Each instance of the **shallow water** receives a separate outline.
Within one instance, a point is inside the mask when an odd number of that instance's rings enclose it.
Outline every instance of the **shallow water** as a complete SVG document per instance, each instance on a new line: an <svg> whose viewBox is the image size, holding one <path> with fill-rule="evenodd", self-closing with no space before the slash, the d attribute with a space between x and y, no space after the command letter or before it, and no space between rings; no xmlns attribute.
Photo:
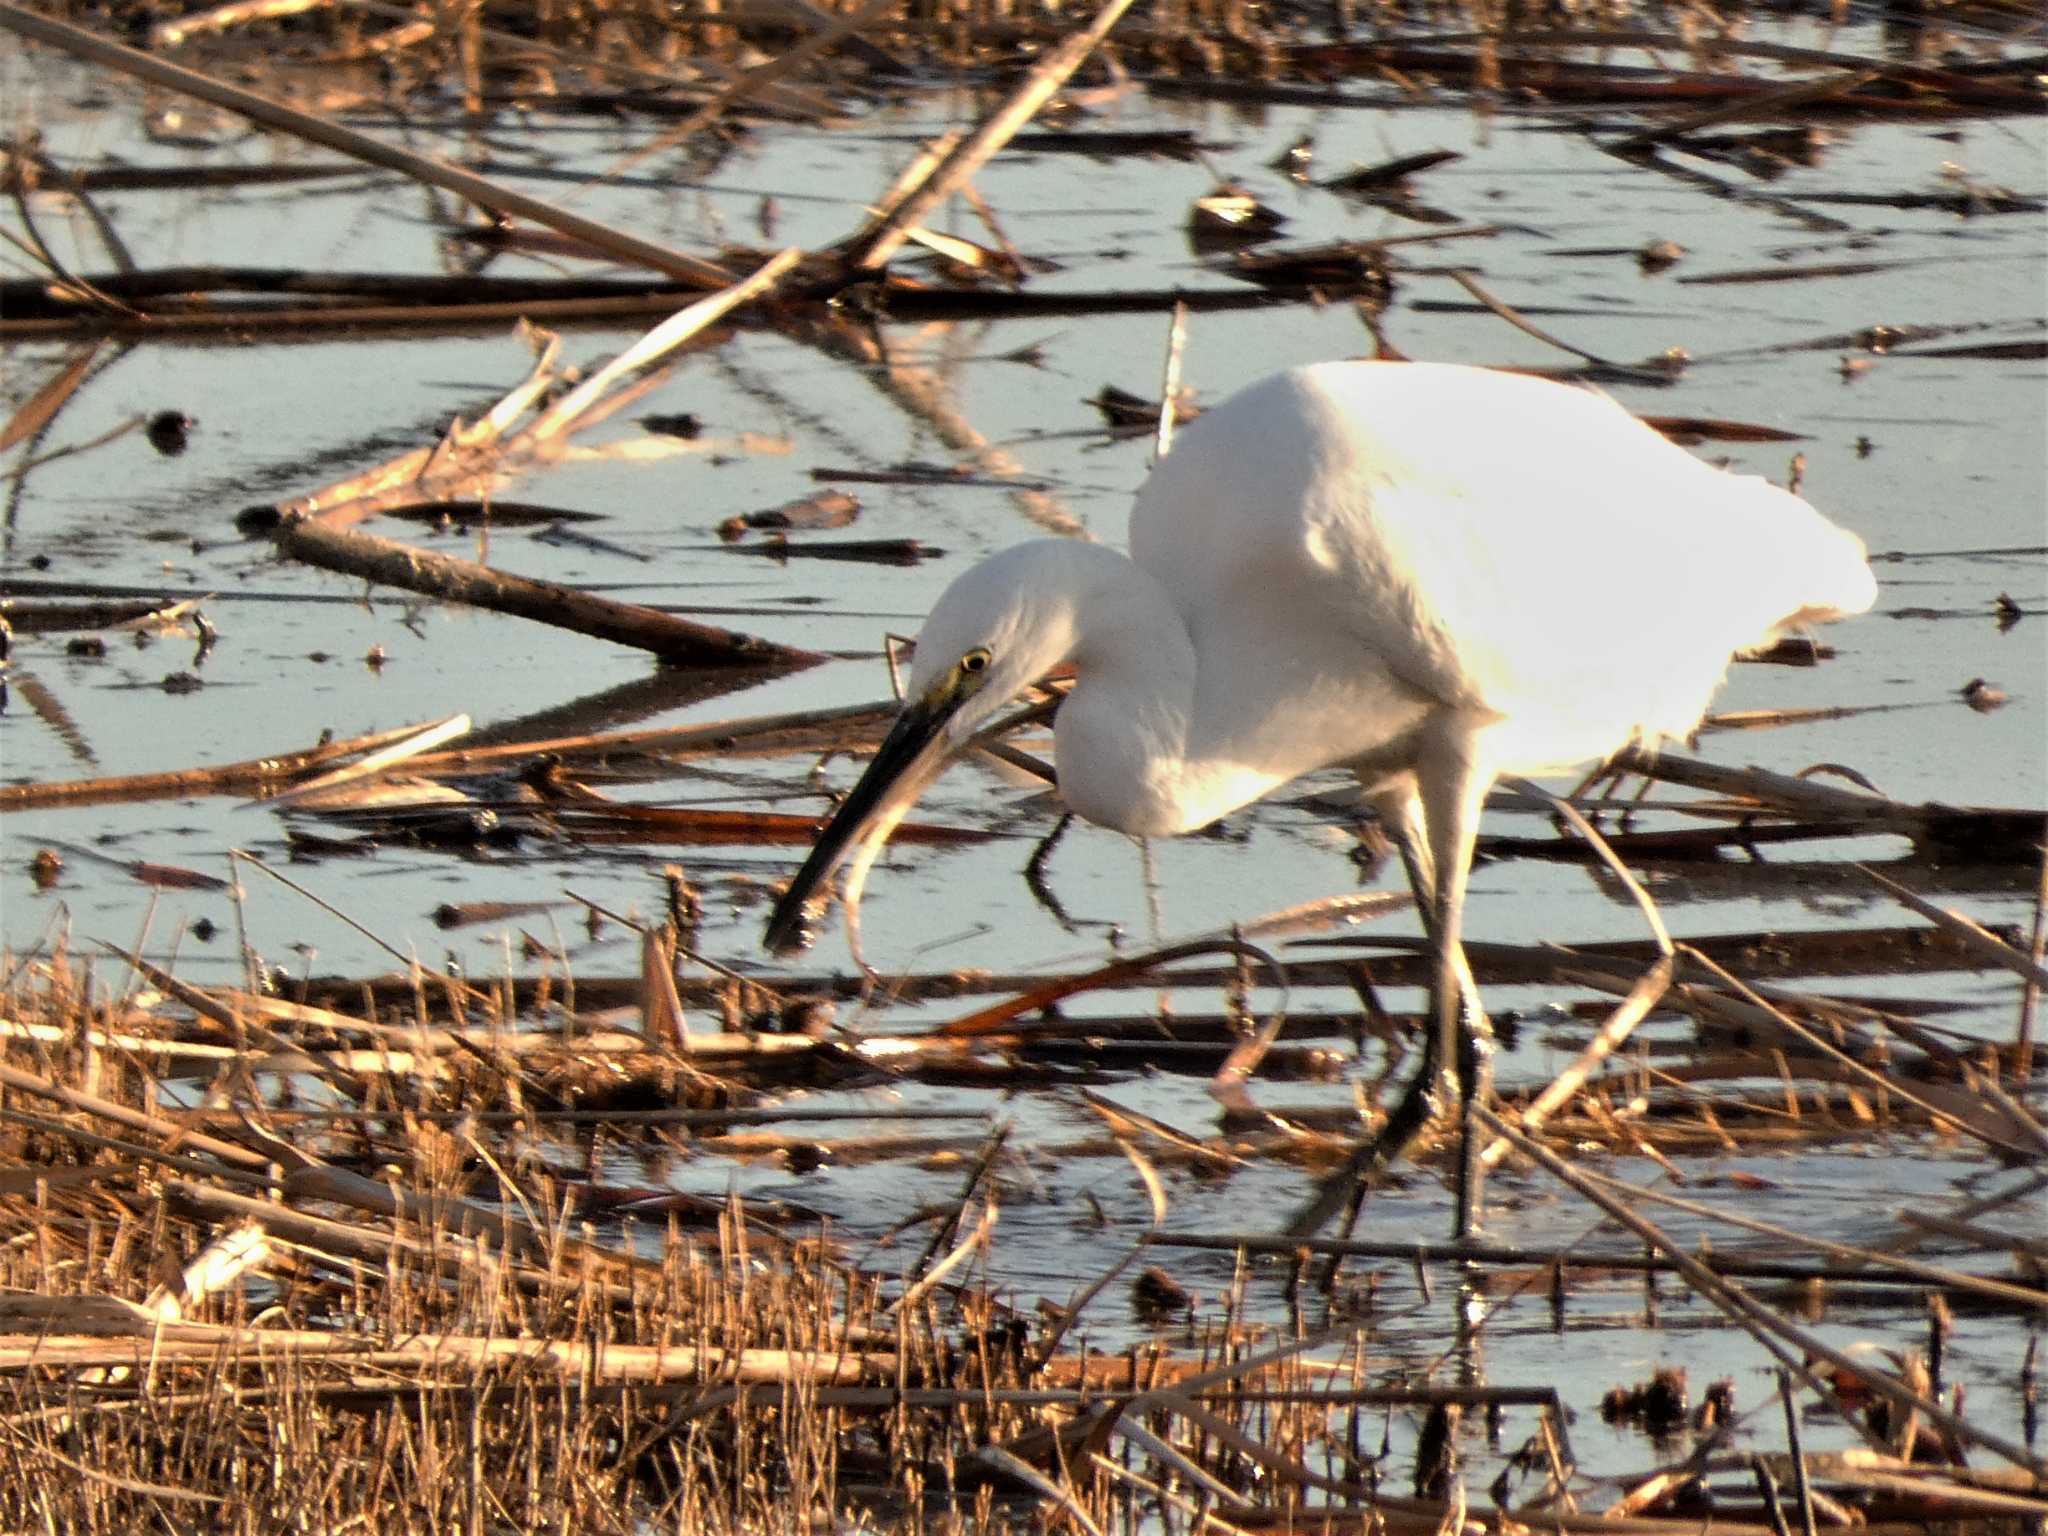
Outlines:
<svg viewBox="0 0 2048 1536"><path fill-rule="evenodd" d="M1434 148L1464 155L1418 180L1421 199L1495 236L1411 249L1383 330L1412 357L1531 366L1570 362L1477 306L1441 269L1455 263L1573 345L1625 362L1683 347L1696 361L1666 387L1609 385L1633 410L1756 422L1802 433L1798 444L1709 444L1706 456L1782 480L1796 448L1810 499L1867 538L1883 588L1877 612L1825 635L1838 654L1816 669L1737 666L1718 709L1883 706L1857 717L1704 738L1702 756L1787 770L1846 763L1899 800L2048 805L2047 418L2041 361L1872 355L1848 339L1871 325L1955 328L1924 347L2042 338L2045 261L2038 219L1832 203L1835 192L1941 191L1957 174L2038 196L2048 187L2041 121L1837 122L1821 160L1767 184L1707 165L1739 198L1612 159L1566 114L1285 106L1250 111L1131 93L1099 126L1190 128L1210 146L1203 164L1011 152L977 183L1049 291L1232 284L1200 269L1179 231L1186 203L1229 173L1289 215L1289 242L1415 234L1433 227L1284 181L1264 165L1304 131L1317 135L1320 173ZM0 577L202 593L221 640L197 662L190 639L112 640L104 660L67 658L62 635L16 639L12 704L0 720L0 779L36 782L230 761L462 711L498 729L649 678L643 657L504 617L415 601L279 562L235 532L232 514L367 466L486 406L525 371L525 347L508 334L144 342L114 358L66 408L45 447L87 441L138 412L183 408L199 420L183 457L157 456L138 434L34 470L12 494L0 535ZM587 529L626 553L381 524L375 530L846 657L728 698L632 713L638 726L727 719L884 696L883 634L908 632L963 563L1059 520L1116 543L1148 447L1105 439L1087 398L1105 383L1156 394L1166 322L1153 314L883 328L895 377L785 335L748 329L686 360L637 410L694 412L710 434L784 433L791 452L559 467L507 494L604 515ZM226 797L12 813L0 825L0 941L18 953L53 931L139 949L196 982L238 982L237 918L259 957L298 973L371 974L400 954L486 976L507 968L511 927L440 931L430 917L443 902L556 902L522 924L588 976L629 973L638 948L617 924L589 937L565 891L621 912L658 913L663 863L681 862L706 895L705 953L764 976L847 966L836 926L810 958L772 963L757 948L767 883L786 877L799 850L527 847L473 857L388 846L369 858L293 859L273 813ZM895 851L869 882L865 953L881 969L1085 967L1124 943L1211 929L1355 885L1352 833L1284 797L1227 819L1224 833L1151 846L1077 826L1049 862L1071 928L1031 897L1019 872L1052 815L1028 793L960 768L926 798L919 816L1012 832L979 848ZM774 242L819 245L845 233L919 141L972 110L965 97L935 92L831 134L765 127L708 170L662 162L575 205L691 251L760 239L761 197L775 198ZM392 178L292 188L101 197L143 263L228 262L419 272L439 266L430 198ZM1061 1159L1048 1150L1094 1131L1093 1117L1054 1094L988 1098L914 1088L819 1097L820 1104L959 1106L966 1139L997 1114L1017 1123L994 1278L1059 1301L1101 1271L1142 1223L1143 1195L1122 1159ZM945 552L911 568L745 558L718 547L722 519L810 493L814 468L881 468L915 458L1047 483L1050 493L859 486L861 538L916 538ZM1658 876L1651 887L1679 934L1909 922L1840 860L1906 861L1903 842L1877 839L1772 856L1772 878L1730 869ZM1713 1161L1772 1181L1771 1219L1845 1235L1898 1202L1937 1201L1984 1169L1957 1147L1902 1136L1858 1147ZM126 92L18 51L0 55L0 91L68 159L289 161L301 151L204 121L205 151L150 141ZM959 1189L956 1157L794 1174L715 1158L661 1170L681 1187L795 1198L865 1235ZM1704 1379L1735 1370L1753 1403L1759 1358L1746 1342L1670 1331L1703 1315L1667 1285L1662 1334L1645 1326L1640 1288L1617 1287L1579 1304L1574 1406L1677 1353ZM1515 860L1475 874L1470 936L1519 943L1641 936L1627 896L1576 867ZM1370 347L1347 306L1195 314L1185 378L1209 401L1278 366ZM813 812L858 766L791 756L716 763L625 798ZM1265 1230L1305 1189L1297 1170L1254 1165L1219 1183L1169 1175L1174 1230ZM508 113L480 148L493 162L586 173L632 147L629 129ZM1904 878L1989 924L2028 921L2033 871L1905 863ZM1950 1027L2008 1038L2018 988L1984 975L1857 979L1853 988L1954 1004ZM236 847L279 865L332 911L251 876L243 911L224 894L147 890L89 853L225 874ZM1383 1266L1382 1347L1411 1370L1447 1336L1450 1298L1423 1299L1403 1266ZM2014 1326L1968 1322L1952 1367L1986 1420L2010 1428ZM1484 1334L1494 1380L1551 1379L1548 1303L1509 1304ZM1531 1175L1507 1180L1496 1238L1553 1245L1591 1220ZM1441 1238L1447 1209L1439 1179L1418 1173L1372 1204L1375 1233ZM1215 1114L1201 1084L1161 1074L1114 1084L1113 1096L1197 1135ZM4 351L9 410L59 367L70 346L18 341ZM1919 1342L1912 1312L1830 1320L1837 1341ZM1871 272L1798 281L1709 284L1712 274L1858 261ZM1167 1252L1158 1258L1212 1300L1229 1284L1225 1255ZM97 266L84 221L50 209L42 227L68 261ZM1261 1103L1348 1103L1350 1084L1254 1084ZM1531 1028L1504 1080L1543 1079L1566 1055ZM641 328L578 326L566 345L585 364L616 352ZM1776 22L1774 41L1876 51L1864 33ZM1671 271L1645 275L1628 252L1668 237L1688 252ZM67 861L55 889L34 890L25 866L47 844ZM1501 988L1492 1006L1536 1011L1559 1000L1536 988ZM414 144L460 155L479 141L414 124ZM1979 714L1957 692L1982 676L2011 698ZM1598 1465L1638 1464L1645 1450L1616 1436ZM1134 1325L1103 1302L1095 1324L1112 1344ZM2027 615L2004 632L1993 620L2000 593ZM204 687L172 694L162 679L190 669ZM841 1012L863 1030L900 1021Z"/></svg>

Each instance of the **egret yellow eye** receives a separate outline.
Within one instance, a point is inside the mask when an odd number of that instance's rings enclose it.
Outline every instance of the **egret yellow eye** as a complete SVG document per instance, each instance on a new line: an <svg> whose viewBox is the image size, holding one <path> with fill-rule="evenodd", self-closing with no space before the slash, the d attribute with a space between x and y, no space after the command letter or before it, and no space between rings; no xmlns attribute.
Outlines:
<svg viewBox="0 0 2048 1536"><path fill-rule="evenodd" d="M987 648L978 648L965 654L958 665L963 674L973 675L985 672L991 661L991 654Z"/></svg>

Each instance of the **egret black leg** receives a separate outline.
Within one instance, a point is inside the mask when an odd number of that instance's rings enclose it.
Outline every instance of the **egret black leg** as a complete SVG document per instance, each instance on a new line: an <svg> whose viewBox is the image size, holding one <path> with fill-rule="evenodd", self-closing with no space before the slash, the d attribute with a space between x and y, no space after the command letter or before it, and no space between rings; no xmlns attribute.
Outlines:
<svg viewBox="0 0 2048 1536"><path fill-rule="evenodd" d="M1459 1105L1460 1145L1456 1183L1457 1229L1461 1237L1477 1226L1481 1168L1469 1123L1468 1105L1481 1101L1491 1088L1492 1032L1460 948L1447 967L1442 960L1442 933L1431 847L1419 800L1411 795L1382 800L1380 814L1396 844L1433 955L1439 957L1423 1035L1422 1063L1374 1136L1353 1152L1342 1167L1326 1177L1285 1228L1289 1236L1313 1236L1343 1209L1340 1235L1349 1236L1367 1195L1431 1124L1449 1119L1453 1104ZM1454 978L1455 1006L1447 1010L1441 1004L1446 969Z"/></svg>
<svg viewBox="0 0 2048 1536"><path fill-rule="evenodd" d="M1492 1096L1495 1041L1489 1018L1478 1002L1476 990L1462 990L1460 996L1456 1075L1459 1083L1460 1123L1457 1179L1456 1184L1457 1234L1461 1239L1476 1234L1482 1221L1485 1166L1481 1151L1487 1139L1478 1134L1472 1109L1487 1102Z"/></svg>
<svg viewBox="0 0 2048 1536"><path fill-rule="evenodd" d="M1299 1210L1286 1228L1289 1236L1315 1236L1341 1206L1346 1213L1338 1235L1349 1237L1366 1197L1393 1164L1400 1160L1430 1124L1446 1114L1455 1098L1444 1091L1445 1081L1439 1069L1440 1047L1432 1031L1425 1041L1423 1063L1373 1138L1352 1153L1343 1166L1323 1180L1312 1199Z"/></svg>
<svg viewBox="0 0 2048 1536"><path fill-rule="evenodd" d="M1455 1180L1455 1233L1461 1239L1475 1234L1482 1218L1484 1165L1470 1110L1492 1096L1494 1034L1458 937L1479 800L1484 796L1483 782L1473 794L1468 780L1464 821L1444 828L1441 857L1416 797L1382 810L1394 833L1437 965L1431 992L1424 1063L1373 1146L1399 1134L1403 1140L1383 1153L1381 1173L1431 1121L1458 1104L1458 1144ZM1450 888L1440 891L1433 872L1446 866L1454 872Z"/></svg>

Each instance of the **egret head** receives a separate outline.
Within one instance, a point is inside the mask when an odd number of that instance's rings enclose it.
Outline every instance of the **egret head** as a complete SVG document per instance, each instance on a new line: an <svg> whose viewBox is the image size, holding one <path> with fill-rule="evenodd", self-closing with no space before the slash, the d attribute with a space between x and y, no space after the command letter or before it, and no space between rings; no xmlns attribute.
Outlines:
<svg viewBox="0 0 2048 1536"><path fill-rule="evenodd" d="M1005 550L965 572L945 590L921 631L904 701L892 727L863 775L839 806L771 915L764 939L771 950L786 950L801 942L804 917L812 899L849 856L855 858L846 895L851 912L867 870L918 797L1003 706L1068 655L1073 641L1073 591L1053 567L1068 564L1067 541L1039 541Z"/></svg>

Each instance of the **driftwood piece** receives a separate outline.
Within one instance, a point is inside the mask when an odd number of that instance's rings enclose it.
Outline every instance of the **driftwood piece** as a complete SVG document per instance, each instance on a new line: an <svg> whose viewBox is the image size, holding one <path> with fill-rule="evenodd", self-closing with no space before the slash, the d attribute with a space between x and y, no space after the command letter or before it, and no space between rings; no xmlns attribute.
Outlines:
<svg viewBox="0 0 2048 1536"><path fill-rule="evenodd" d="M382 584L539 621L647 651L674 666L808 666L824 659L816 654L682 618L639 604L625 603L548 582L536 581L353 530L326 527L313 516L298 514L282 519L274 537L279 553L312 565Z"/></svg>
<svg viewBox="0 0 2048 1536"><path fill-rule="evenodd" d="M41 635L67 632L125 628L150 621L165 610L165 603L147 599L24 602L11 598L0 598L0 615L17 635Z"/></svg>

